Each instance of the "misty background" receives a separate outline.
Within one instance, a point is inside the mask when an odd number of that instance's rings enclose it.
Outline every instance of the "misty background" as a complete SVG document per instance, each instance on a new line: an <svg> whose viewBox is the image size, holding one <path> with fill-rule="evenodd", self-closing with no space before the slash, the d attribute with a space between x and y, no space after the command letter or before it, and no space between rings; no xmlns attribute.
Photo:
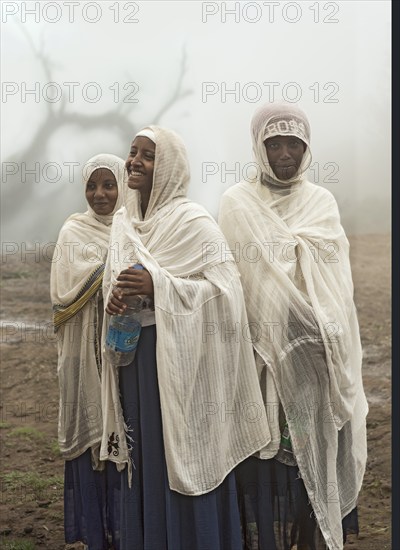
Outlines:
<svg viewBox="0 0 400 550"><path fill-rule="evenodd" d="M2 242L27 243L55 241L62 223L71 213L86 210L81 168L91 156L105 151L126 158L134 134L144 125L155 123L176 130L182 137L188 149L192 175L189 196L216 217L221 193L242 179L253 160L249 127L254 110L265 101L297 100L310 119L313 162L308 179L329 189L338 201L343 223L348 235L390 231L390 115L390 1L354 1L328 2L152 2L82 2L72 10L72 2L25 2L2 2L2 149L1 211L2 221Z"/></svg>

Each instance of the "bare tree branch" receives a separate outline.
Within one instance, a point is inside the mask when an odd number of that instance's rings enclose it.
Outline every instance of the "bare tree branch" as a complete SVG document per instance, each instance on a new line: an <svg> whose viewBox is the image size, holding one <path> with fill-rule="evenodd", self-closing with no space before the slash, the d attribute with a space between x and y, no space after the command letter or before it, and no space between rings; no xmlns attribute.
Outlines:
<svg viewBox="0 0 400 550"><path fill-rule="evenodd" d="M159 122L165 114L176 102L193 93L191 90L182 90L182 86L187 67L186 62L186 47L184 44L182 52L182 56L180 66L180 70L177 82L174 90L170 98L165 103L153 119L155 125L159 123Z"/></svg>
<svg viewBox="0 0 400 550"><path fill-rule="evenodd" d="M40 39L40 48L37 48L34 41L24 25L19 21L17 21L18 26L28 42L34 53L39 60L43 70L48 82L52 82L51 67L52 63L50 59L47 58L44 52L44 36L42 32ZM54 113L53 104L49 102L47 104L47 109L50 117Z"/></svg>
<svg viewBox="0 0 400 550"><path fill-rule="evenodd" d="M73 112L68 112L66 99L64 96L57 111L54 103L48 102L47 109L47 115L36 130L28 146L24 149L6 160L6 162L25 163L30 170L41 159L46 159L48 145L54 133L64 126L75 125L82 133L89 130L106 128L111 130L129 145L139 126L133 123L130 117L137 104L120 101L115 107L100 115L89 115ZM3 213L3 221L7 222L18 217L35 194L35 186L33 176L28 176L26 184L21 184L21 175L9 176L7 181L2 186L3 197L7 205ZM171 107L176 103L191 94L191 90L183 89L183 82L186 71L186 51L183 47L178 79L172 93L152 119L153 123L157 124ZM52 77L52 68L57 65L45 54L45 44L43 34L40 40L40 47L38 47L24 25L19 24L21 31L39 62L48 82L55 81Z"/></svg>

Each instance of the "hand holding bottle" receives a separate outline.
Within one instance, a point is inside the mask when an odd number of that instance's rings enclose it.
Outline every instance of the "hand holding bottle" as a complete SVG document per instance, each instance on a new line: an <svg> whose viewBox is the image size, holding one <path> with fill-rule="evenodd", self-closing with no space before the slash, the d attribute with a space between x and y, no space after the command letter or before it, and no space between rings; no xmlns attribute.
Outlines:
<svg viewBox="0 0 400 550"><path fill-rule="evenodd" d="M135 273L143 273L143 266L140 264L135 264L132 268L122 271L117 280L122 276L122 280L119 287L114 288L111 298L107 306L106 310L111 316L106 338L105 354L109 362L115 366L122 366L129 365L134 359L141 331L142 315L142 311L146 296L139 291L145 292L147 287L142 283L148 281L147 277L143 278L135 277Z"/></svg>
<svg viewBox="0 0 400 550"><path fill-rule="evenodd" d="M154 289L152 279L150 273L144 269L140 270L130 267L122 271L117 278L117 283L113 290L106 308L106 312L111 315L117 315L123 313L126 308L126 304L124 301L124 295L128 296L137 295L154 297Z"/></svg>

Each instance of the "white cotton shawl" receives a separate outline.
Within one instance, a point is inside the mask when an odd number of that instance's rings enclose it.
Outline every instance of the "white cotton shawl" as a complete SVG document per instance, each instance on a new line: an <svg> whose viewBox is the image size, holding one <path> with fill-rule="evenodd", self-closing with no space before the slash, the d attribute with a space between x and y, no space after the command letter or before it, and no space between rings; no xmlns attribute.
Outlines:
<svg viewBox="0 0 400 550"><path fill-rule="evenodd" d="M112 171L118 183L118 197L113 212L106 216L97 215L88 204L88 212L72 214L66 221L60 231L52 262L51 277L51 297L54 313L54 320L58 346L58 371L60 394L58 436L60 450L64 458L69 460L81 455L87 448L92 448L93 462L97 463L102 430L101 397L101 364L98 332L101 325L103 312L98 312L98 302L102 303L102 297L98 291L101 287L105 261L107 253L112 219L114 213L122 204L122 188L125 166L123 160L111 154L100 154L90 159L85 165L83 171L84 190L92 172L98 168L106 168Z"/></svg>
<svg viewBox="0 0 400 550"><path fill-rule="evenodd" d="M330 192L307 181L304 174L310 160L308 122L303 112L294 106L267 105L257 111L252 123L253 148L257 162L261 168L259 177L253 182L244 181L230 188L223 196L220 207L219 223L236 258L241 276L254 348L259 356L257 363L266 365L264 377L260 377L263 394L281 402L288 422L295 456L312 506L328 547L333 550L343 548L341 519L356 506L366 465L366 416L368 408L363 389L361 371L362 354L357 316L353 299L353 287L349 258L349 245L341 224L336 202ZM302 139L308 146L298 173L289 181L278 180L269 166L263 142L268 137L285 134L284 129ZM261 459L275 456L279 442L275 430L273 440L260 454Z"/></svg>
<svg viewBox="0 0 400 550"><path fill-rule="evenodd" d="M216 223L206 211L186 198L189 176L187 156L182 140L173 132L156 126L150 126L155 135L156 149L152 194L143 220L141 215L139 193L125 187L126 206L117 213L113 222L110 243L111 251L105 268L104 289L106 301L115 277L125 268L138 260L152 275L157 333L156 355L165 453L170 488L186 495L199 495L215 489L238 463L266 445L271 438L264 410L251 343L238 336L247 322L240 280L234 261L220 257L221 246L227 243ZM115 461L119 469L131 465L124 429L124 422L118 393L118 370L105 361L103 373L103 407L105 424L100 459ZM132 445L137 444L137 435L125 425Z"/></svg>

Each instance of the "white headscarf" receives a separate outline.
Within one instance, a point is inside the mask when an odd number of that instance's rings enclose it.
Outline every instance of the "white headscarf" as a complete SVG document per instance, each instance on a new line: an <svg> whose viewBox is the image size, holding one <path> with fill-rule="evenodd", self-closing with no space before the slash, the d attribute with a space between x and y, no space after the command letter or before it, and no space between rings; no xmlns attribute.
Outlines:
<svg viewBox="0 0 400 550"><path fill-rule="evenodd" d="M366 464L366 422L367 404L363 389L361 374L362 353L356 312L353 300L353 287L349 258L349 245L340 222L336 201L330 192L307 181L304 173L310 158L308 121L300 110L291 106L269 104L258 110L252 121L252 136L255 157L262 167L261 175L253 182L241 182L228 190L221 200L219 222L231 248L235 252L244 290L245 300L260 372L265 371L263 394L282 404L288 423L296 459L321 530L330 549L342 549L342 534L341 519L355 507ZM298 173L288 181L279 180L266 162L265 138L288 134L299 137L308 145ZM261 455L264 459L274 456L279 445L279 432Z"/></svg>
<svg viewBox="0 0 400 550"><path fill-rule="evenodd" d="M242 292L236 267L229 254L224 255L220 252L228 246L216 223L204 209L185 198L189 181L189 169L186 151L181 139L172 131L156 126L150 126L156 145L152 190L148 207L142 220L139 192L125 188L126 206L115 215L110 242L114 252L108 256L104 279L105 300L107 301L112 279L135 261L142 263L152 276L157 334L157 365L165 452L170 488L181 493L194 495L208 492L220 484L228 473L241 461L266 445L271 438L265 414L251 343L237 336L247 323ZM103 411L107 411L100 459L116 461L119 468L130 465L118 389L117 370L105 361L103 381ZM107 443L119 441L118 449ZM231 329L236 330L236 338L232 336ZM132 432L133 444L136 438Z"/></svg>
<svg viewBox="0 0 400 550"><path fill-rule="evenodd" d="M122 187L124 182L125 164L123 160L111 154L100 154L90 159L85 165L83 171L83 180L84 190L93 171L99 168L107 168L114 174L118 187L118 197L112 213L106 216L97 215L87 203L87 212L73 214L66 221L60 231L52 262L51 277L51 298L54 314L54 321L58 344L58 371L60 391L59 425L58 432L60 450L66 459L76 458L91 446L95 460L94 446L99 445L102 428L100 375L101 365L98 333L102 318L102 312L98 315L98 302L109 241L112 217L122 203Z"/></svg>
<svg viewBox="0 0 400 550"><path fill-rule="evenodd" d="M156 140L154 132L149 128L145 128L141 130L136 134L135 138L140 136L149 138L149 139L155 143L156 143Z"/></svg>
<svg viewBox="0 0 400 550"><path fill-rule="evenodd" d="M305 174L311 163L312 157L310 147L310 128L308 120L304 112L297 106L293 104L281 103L268 103L259 107L253 116L251 124L251 131L253 147L253 153L263 175L262 182L268 182L281 187L290 187L292 184L299 183L305 180ZM299 168L296 174L290 179L282 180L277 177L269 163L264 141L277 135L292 136L297 137L303 141L307 147L305 151Z"/></svg>
<svg viewBox="0 0 400 550"><path fill-rule="evenodd" d="M68 310L74 315L76 311L77 301L88 287L92 287L93 279L102 274L107 253L111 225L114 213L119 209L123 202L123 195L122 191L125 175L125 162L120 158L111 154L100 154L93 157L83 166L83 181L84 191L90 177L95 170L101 168L107 168L114 174L118 187L118 197L112 213L108 215L97 215L87 202L87 212L73 214L65 222L60 232L53 259L51 277L51 296L55 314L55 324L56 328L68 318ZM82 308L86 302L85 297L78 302Z"/></svg>
<svg viewBox="0 0 400 550"><path fill-rule="evenodd" d="M111 171L114 175L116 179L118 187L118 195L116 203L112 211L109 215L97 215L88 203L87 204L88 211L87 212L89 215L105 225L111 225L114 213L123 205L123 196L122 191L126 173L125 162L120 158L112 154L104 154L98 154L87 161L83 168L83 184L85 190L88 181L95 170L105 168Z"/></svg>
<svg viewBox="0 0 400 550"><path fill-rule="evenodd" d="M189 202L186 197L190 179L190 171L185 147L181 137L171 130L168 130L169 135L168 147L159 147L159 140L167 140L164 136L158 132L160 127L150 126L139 131L135 137L140 136L148 137L157 145L153 176L153 184L149 203L144 216L145 221L152 219L160 209L167 205L175 205L182 202ZM124 185L123 194L124 203L129 214L132 218L138 222L143 221L140 205L140 192L137 190L133 190Z"/></svg>

